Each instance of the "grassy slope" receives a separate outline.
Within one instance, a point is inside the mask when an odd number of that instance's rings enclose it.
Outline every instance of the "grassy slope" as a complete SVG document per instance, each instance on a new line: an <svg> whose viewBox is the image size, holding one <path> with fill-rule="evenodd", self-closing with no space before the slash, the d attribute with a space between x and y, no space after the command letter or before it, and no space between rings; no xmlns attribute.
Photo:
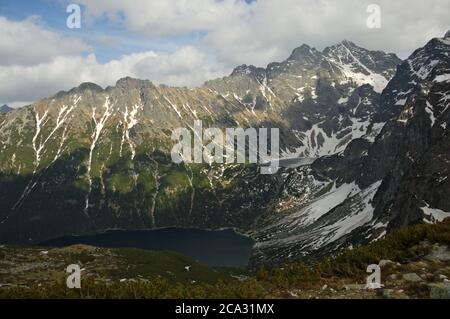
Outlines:
<svg viewBox="0 0 450 319"><path fill-rule="evenodd" d="M178 282L185 283L193 282L214 283L220 280L230 280L229 274L232 270L213 268L206 266L193 259L174 252L149 251L137 249L123 248L125 249L113 249L123 260L125 264L134 266L128 269L122 268L111 273L113 279L118 278L135 278L139 277L150 278L161 277L174 283ZM188 265L189 271L185 270Z"/></svg>

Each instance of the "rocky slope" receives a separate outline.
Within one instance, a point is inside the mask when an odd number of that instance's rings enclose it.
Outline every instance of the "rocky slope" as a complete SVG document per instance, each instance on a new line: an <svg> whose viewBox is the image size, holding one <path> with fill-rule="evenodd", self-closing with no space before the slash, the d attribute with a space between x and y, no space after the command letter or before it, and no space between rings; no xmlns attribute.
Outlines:
<svg viewBox="0 0 450 319"><path fill-rule="evenodd" d="M311 167L302 170L299 175L292 178L290 189L280 206L289 208L280 211L280 217L268 216L255 235L259 238L259 258L273 260L296 258L315 252L328 253L333 250L379 239L393 229L413 223L440 221L450 215L450 207L447 200L450 194L449 181L449 137L448 133L450 80L450 39L447 34L444 38L432 39L426 46L415 51L407 60L400 64L395 75L381 95L380 110L378 114L386 123L372 144L366 139L353 139L343 153L318 159Z"/></svg>
<svg viewBox="0 0 450 319"><path fill-rule="evenodd" d="M253 113L257 110L273 110L277 113L281 113L281 120L285 123L286 135L290 138L283 145L285 155L295 155L316 157L333 154L344 150L346 145L353 139L365 136L372 140L379 132L382 117L378 115L379 111L379 95L393 75L400 60L394 55L376 51L368 51L348 41L344 41L334 46L329 47L320 52L306 45L296 48L287 60L280 63L270 63L266 69L244 65L237 67L229 77L206 82L205 86L214 90L226 97L233 97L251 109Z"/></svg>

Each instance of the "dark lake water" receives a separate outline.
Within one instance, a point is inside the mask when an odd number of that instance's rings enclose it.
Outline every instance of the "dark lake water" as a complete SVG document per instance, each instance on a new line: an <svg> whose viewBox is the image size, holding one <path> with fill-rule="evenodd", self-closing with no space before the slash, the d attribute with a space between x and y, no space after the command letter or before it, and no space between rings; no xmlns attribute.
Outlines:
<svg viewBox="0 0 450 319"><path fill-rule="evenodd" d="M219 266L234 267L245 266L249 260L254 242L252 239L238 234L232 230L209 231L196 229L167 228L166 229L135 231L122 231L116 230L94 235L84 236L71 236L63 237L47 241L41 244L42 246L62 247L77 244L83 244L108 248L137 248L151 250L165 250L174 251L186 256L192 257L204 264L212 266Z"/></svg>

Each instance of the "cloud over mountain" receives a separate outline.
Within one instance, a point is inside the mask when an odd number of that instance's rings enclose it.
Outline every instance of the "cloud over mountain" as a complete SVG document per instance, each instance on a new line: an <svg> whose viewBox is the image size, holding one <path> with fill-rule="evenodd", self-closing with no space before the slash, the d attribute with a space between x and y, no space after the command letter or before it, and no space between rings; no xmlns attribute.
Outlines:
<svg viewBox="0 0 450 319"><path fill-rule="evenodd" d="M119 77L130 76L149 79L156 83L180 86L195 86L208 79L227 74L237 65L246 63L263 66L272 61L280 61L289 56L291 48L306 43L319 49L347 38L366 48L394 52L404 58L430 38L442 35L448 28L448 15L450 11L450 3L446 0L437 0L430 2L401 0L397 1L380 0L382 28L370 29L366 26L367 6L373 1L347 0L340 1L282 0L235 1L191 0L148 1L102 0L95 1L79 0L82 7L84 33L68 33L64 30L51 29L36 16L20 21L14 21L5 17L0 17L0 102L5 103L36 100L64 88L69 88L85 81L95 82L104 86L113 84ZM108 28L94 29L97 24L117 27L127 35L138 37L141 43L149 44L151 48L127 48ZM108 49L104 42L121 47L120 54L106 59L99 59L106 55L99 48ZM158 43L161 39L170 44L163 51ZM96 36L88 38L92 27ZM24 92L24 85L31 89Z"/></svg>

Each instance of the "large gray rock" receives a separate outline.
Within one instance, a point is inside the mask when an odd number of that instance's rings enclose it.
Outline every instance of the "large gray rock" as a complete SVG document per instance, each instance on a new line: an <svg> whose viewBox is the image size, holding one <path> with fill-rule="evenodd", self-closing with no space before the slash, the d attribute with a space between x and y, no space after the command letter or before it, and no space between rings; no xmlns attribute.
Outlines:
<svg viewBox="0 0 450 319"><path fill-rule="evenodd" d="M450 259L450 251L447 246L443 245L439 245L437 244L433 246L432 251L425 257L428 259L434 261L449 261Z"/></svg>
<svg viewBox="0 0 450 319"><path fill-rule="evenodd" d="M384 267L395 264L393 261L389 260L380 260L379 265L380 267Z"/></svg>
<svg viewBox="0 0 450 319"><path fill-rule="evenodd" d="M366 289L366 285L364 284L348 284L343 287L347 290L364 290Z"/></svg>
<svg viewBox="0 0 450 319"><path fill-rule="evenodd" d="M430 298L435 299L450 299L450 283L432 283L434 284L429 284L430 292Z"/></svg>
<svg viewBox="0 0 450 319"><path fill-rule="evenodd" d="M403 279L406 281L415 283L420 282L424 281L423 280L420 276L415 273L406 273L408 274L403 274Z"/></svg>

